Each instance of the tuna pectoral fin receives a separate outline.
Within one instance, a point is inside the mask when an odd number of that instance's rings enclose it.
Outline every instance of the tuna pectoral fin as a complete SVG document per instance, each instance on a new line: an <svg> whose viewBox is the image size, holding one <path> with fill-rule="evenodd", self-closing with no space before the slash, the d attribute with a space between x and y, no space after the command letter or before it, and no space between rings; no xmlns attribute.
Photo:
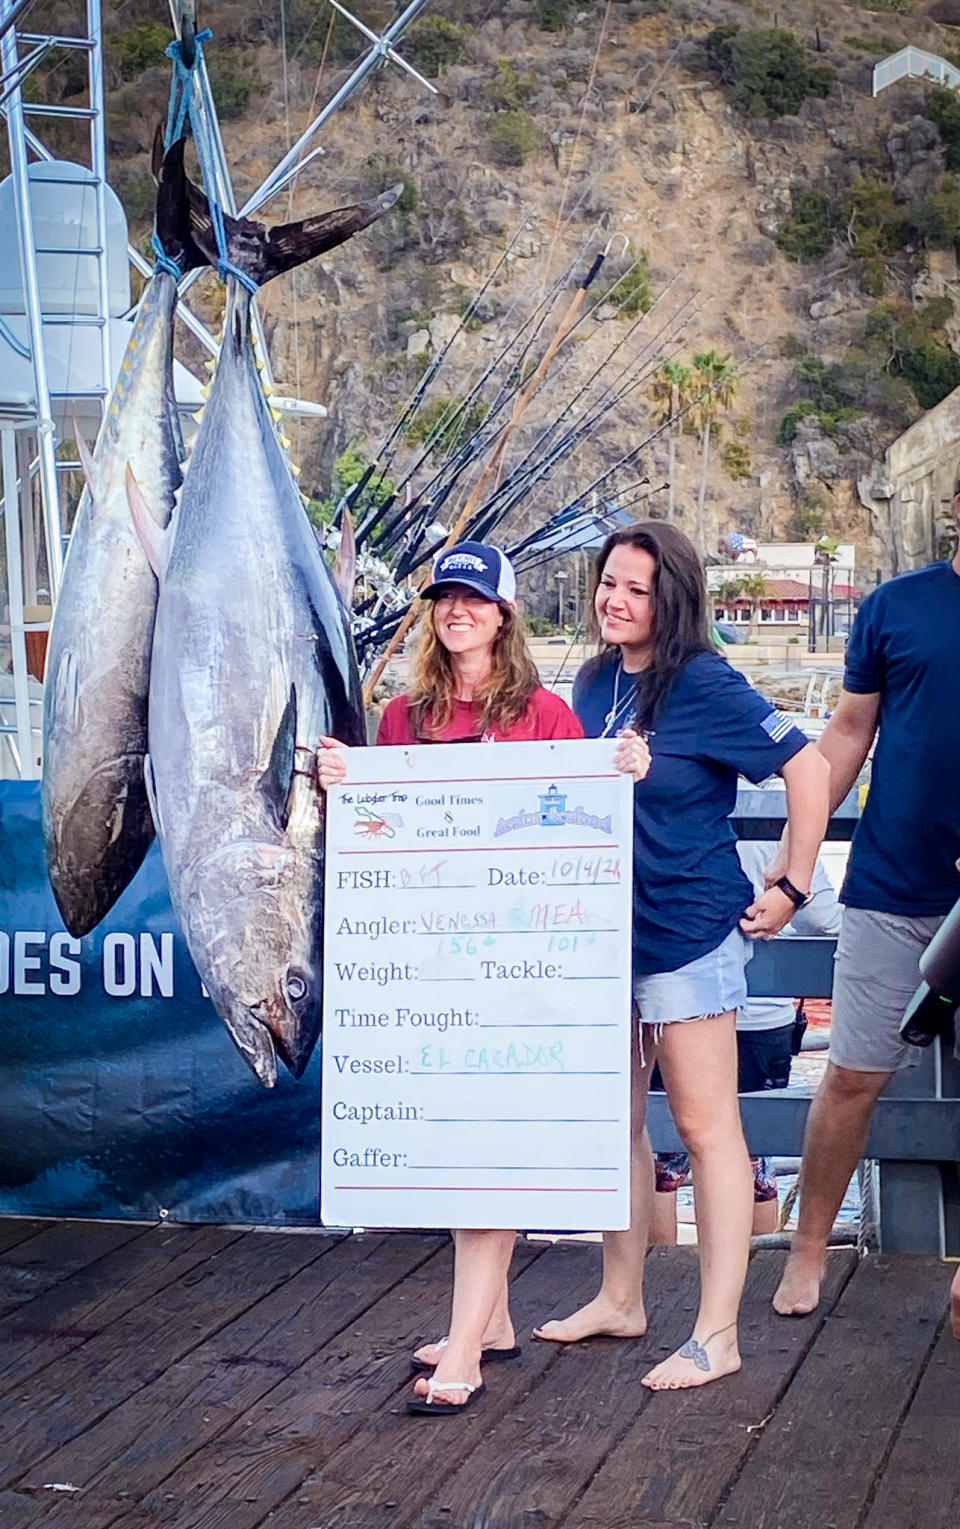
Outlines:
<svg viewBox="0 0 960 1529"><path fill-rule="evenodd" d="M75 653L70 649L63 649L53 681L52 710L57 726L72 731L78 727L80 717L78 667Z"/></svg>
<svg viewBox="0 0 960 1529"><path fill-rule="evenodd" d="M296 687L292 685L273 744L269 763L259 782L259 787L282 832L286 830L289 819L290 798L294 775L296 746L297 706Z"/></svg>
<svg viewBox="0 0 960 1529"><path fill-rule="evenodd" d="M357 557L357 550L352 517L345 505L341 517L341 540L333 570L333 581L348 610L352 609Z"/></svg>
<svg viewBox="0 0 960 1529"><path fill-rule="evenodd" d="M161 823L157 797L154 771L151 757L148 752L143 758L143 769L144 783L149 807L154 826L158 834L162 837Z"/></svg>
<svg viewBox="0 0 960 1529"><path fill-rule="evenodd" d="M225 216L229 259L259 285L339 245L374 222L393 207L404 189L398 184L371 201L268 229L258 222ZM218 254L207 202L201 191L188 181L192 234L212 263L217 264Z"/></svg>
<svg viewBox="0 0 960 1529"><path fill-rule="evenodd" d="M94 457L88 445L83 436L75 416L72 416L72 426L74 441L76 445L86 485L91 494L94 494L95 464Z"/></svg>
<svg viewBox="0 0 960 1529"><path fill-rule="evenodd" d="M166 531L159 526L143 495L132 469L128 463L125 479L128 503L135 528L147 559L157 578L161 579L166 568L172 536L172 526Z"/></svg>

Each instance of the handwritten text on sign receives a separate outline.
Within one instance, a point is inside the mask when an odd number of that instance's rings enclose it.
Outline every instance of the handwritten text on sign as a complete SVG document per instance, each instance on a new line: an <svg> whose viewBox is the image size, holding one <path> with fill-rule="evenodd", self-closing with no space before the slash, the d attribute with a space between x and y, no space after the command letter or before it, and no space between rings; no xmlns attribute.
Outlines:
<svg viewBox="0 0 960 1529"><path fill-rule="evenodd" d="M615 740L427 746L349 751L347 782L329 794L326 862L321 1215L326 1225L505 1227L598 1230L628 1226L632 784L612 768Z"/></svg>

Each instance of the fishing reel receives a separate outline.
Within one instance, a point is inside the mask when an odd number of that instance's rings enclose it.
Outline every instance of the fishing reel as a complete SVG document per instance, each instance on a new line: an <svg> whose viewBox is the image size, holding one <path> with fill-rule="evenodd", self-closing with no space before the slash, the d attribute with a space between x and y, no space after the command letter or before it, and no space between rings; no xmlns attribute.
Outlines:
<svg viewBox="0 0 960 1529"><path fill-rule="evenodd" d="M960 1004L960 901L959 899L920 958L919 967L922 981L911 999L900 1025L900 1037L911 1045L928 1046L941 1034L946 1034Z"/></svg>

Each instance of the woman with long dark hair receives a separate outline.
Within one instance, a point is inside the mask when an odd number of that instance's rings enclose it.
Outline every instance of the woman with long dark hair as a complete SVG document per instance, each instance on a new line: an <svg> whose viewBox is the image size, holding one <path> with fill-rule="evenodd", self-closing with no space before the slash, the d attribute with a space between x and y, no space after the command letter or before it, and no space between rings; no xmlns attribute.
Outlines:
<svg viewBox="0 0 960 1529"><path fill-rule="evenodd" d="M772 938L805 902L828 815L829 768L788 717L777 712L716 651L710 639L705 574L693 545L676 527L652 521L611 535L597 558L594 610L604 651L582 668L575 681L573 704L587 736L608 736L626 728L649 737L653 762L635 791L633 943L634 995L643 1031L635 1080L633 1210L630 1230L605 1235L603 1281L598 1297L565 1321L548 1322L536 1336L567 1343L599 1333L639 1337L646 1329L642 1285L653 1174L642 1122L651 1068L658 1060L673 1116L692 1163L701 1267L701 1304L689 1340L643 1379L653 1390L698 1386L740 1368L736 1323L747 1267L753 1202L753 1179L737 1103L736 1011L746 998L744 970L749 938ZM787 872L758 898L740 868L730 822L740 773L757 782L776 772L785 780L790 833Z"/></svg>
<svg viewBox="0 0 960 1529"><path fill-rule="evenodd" d="M423 591L423 611L411 690L387 703L376 739L380 745L493 740L522 741L583 737L583 728L564 700L542 688L515 609L515 572L502 552L485 544L465 542L439 555L431 584ZM411 1365L418 1375L407 1409L416 1414L439 1417L461 1411L482 1395L481 1364L513 1359L520 1354L509 1310L507 1277L516 1235L513 1230L455 1230L455 1266L451 1321L448 1335L415 1351ZM318 780L324 789L347 778L346 752L336 739L322 738L318 761ZM617 747L617 767L639 779L650 759L646 744L633 735Z"/></svg>

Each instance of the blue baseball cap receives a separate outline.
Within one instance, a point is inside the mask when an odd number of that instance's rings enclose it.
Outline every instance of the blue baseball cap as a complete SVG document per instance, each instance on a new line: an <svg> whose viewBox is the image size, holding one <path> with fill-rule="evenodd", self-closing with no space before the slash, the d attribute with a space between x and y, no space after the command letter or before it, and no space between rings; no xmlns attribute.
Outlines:
<svg viewBox="0 0 960 1529"><path fill-rule="evenodd" d="M421 593L424 599L436 599L447 586L455 584L465 586L492 601L512 603L516 600L516 574L508 558L497 548L476 541L465 541L441 552L435 561L432 581Z"/></svg>

